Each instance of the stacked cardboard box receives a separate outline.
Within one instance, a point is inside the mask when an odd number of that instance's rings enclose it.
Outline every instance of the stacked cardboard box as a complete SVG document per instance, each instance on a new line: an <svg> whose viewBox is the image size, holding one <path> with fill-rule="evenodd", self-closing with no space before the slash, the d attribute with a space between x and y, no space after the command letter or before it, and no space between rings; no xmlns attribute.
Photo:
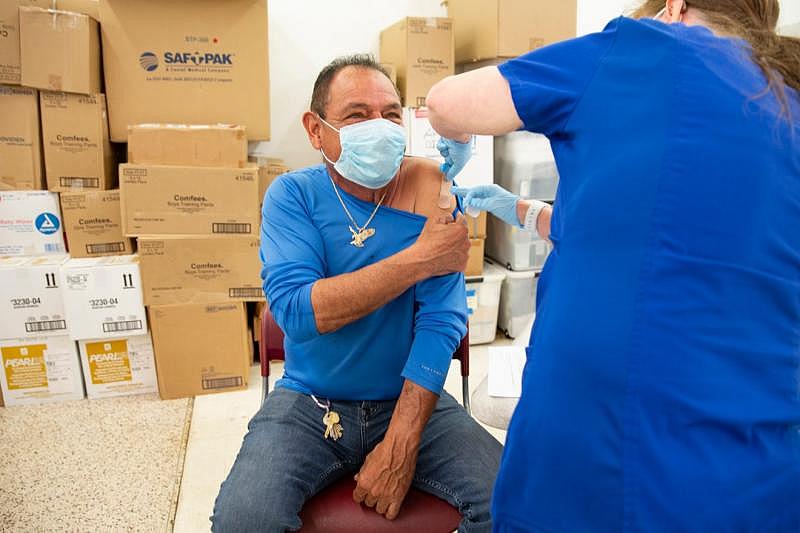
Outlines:
<svg viewBox="0 0 800 533"><path fill-rule="evenodd" d="M407 17L382 31L380 35L380 61L392 64L395 70L396 81L404 106L420 107L425 105L425 99L430 88L437 82L455 72L454 37L453 20L444 18L429 18Z"/></svg>
<svg viewBox="0 0 800 533"><path fill-rule="evenodd" d="M79 399L83 398L83 387L76 345L67 334L67 322L59 276L61 265L68 259L64 254L36 258L24 257L12 257L0 258L0 342L0 360L3 370L0 374L0 387L6 405L11 406Z"/></svg>
<svg viewBox="0 0 800 533"><path fill-rule="evenodd" d="M128 255L133 253L133 243L131 239L124 236L122 230L120 195L118 190L111 191L65 192L60 195L63 220L69 252L75 258L114 255Z"/></svg>
<svg viewBox="0 0 800 533"><path fill-rule="evenodd" d="M104 69L108 94L112 141L125 142L131 124L166 122L181 124L210 124L222 122L242 124L251 140L269 140L269 76L267 0L171 0L167 2L148 0L108 0L101 3L100 10Z"/></svg>
<svg viewBox="0 0 800 533"><path fill-rule="evenodd" d="M59 206L58 195L47 191L0 191L0 256L28 256L48 254L62 254L66 252Z"/></svg>
<svg viewBox="0 0 800 533"><path fill-rule="evenodd" d="M0 190L42 189L43 179L43 167L38 98L38 92L34 89L0 84L0 157Z"/></svg>
<svg viewBox="0 0 800 533"><path fill-rule="evenodd" d="M119 166L122 197L123 229L126 236L137 237L142 270L144 302L148 306L158 371L159 389L162 399L246 388L250 362L252 358L245 302L263 300L258 252L259 204L259 173L255 164L247 162L247 139L243 127L220 125L196 127L148 124L128 128L129 163Z"/></svg>
<svg viewBox="0 0 800 533"><path fill-rule="evenodd" d="M499 58L512 58L546 45L570 38L575 37L577 24L577 0L541 0L534 2L527 0L449 0L447 4L449 17L453 20L455 28L455 60L457 64L477 62Z"/></svg>
<svg viewBox="0 0 800 533"><path fill-rule="evenodd" d="M88 95L43 91L40 95L44 156L48 190L61 192L72 190L111 190L116 184L116 162L109 138L105 96L101 94Z"/></svg>
<svg viewBox="0 0 800 533"><path fill-rule="evenodd" d="M137 256L129 256L71 259L60 266L60 276L69 335L72 340L78 343L88 398L98 398L155 392L157 388L155 364L142 295L140 271Z"/></svg>
<svg viewBox="0 0 800 533"><path fill-rule="evenodd" d="M267 190L271 185L279 176L288 172L291 170L282 159L250 154L249 161L256 164L258 167L259 191L258 195L260 203L263 205L263 200Z"/></svg>

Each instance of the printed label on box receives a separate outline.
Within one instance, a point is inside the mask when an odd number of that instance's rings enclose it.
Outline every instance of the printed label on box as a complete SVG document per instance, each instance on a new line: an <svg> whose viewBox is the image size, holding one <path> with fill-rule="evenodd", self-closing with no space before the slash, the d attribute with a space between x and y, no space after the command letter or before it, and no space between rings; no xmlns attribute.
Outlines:
<svg viewBox="0 0 800 533"><path fill-rule="evenodd" d="M129 357L127 340L122 340L91 342L86 343L86 349L89 366L90 379L93 384L103 384L121 382L128 382L132 380L131 366Z"/></svg>
<svg viewBox="0 0 800 533"><path fill-rule="evenodd" d="M44 356L45 344L35 344L37 345L16 346L0 348L2 355L7 384L10 391L48 387L47 371Z"/></svg>

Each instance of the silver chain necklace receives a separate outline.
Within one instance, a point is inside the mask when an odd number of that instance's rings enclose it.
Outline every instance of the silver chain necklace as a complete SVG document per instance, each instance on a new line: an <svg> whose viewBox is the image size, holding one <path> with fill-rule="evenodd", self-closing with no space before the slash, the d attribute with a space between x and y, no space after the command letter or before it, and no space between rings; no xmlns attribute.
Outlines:
<svg viewBox="0 0 800 533"><path fill-rule="evenodd" d="M348 227L352 235L351 245L358 248L363 248L366 240L375 235L376 230L368 227L373 220L386 197L387 191L384 192L380 200L367 221L363 226L359 227L343 200L333 179L329 173L329 177L335 193L339 201L351 223Z"/></svg>

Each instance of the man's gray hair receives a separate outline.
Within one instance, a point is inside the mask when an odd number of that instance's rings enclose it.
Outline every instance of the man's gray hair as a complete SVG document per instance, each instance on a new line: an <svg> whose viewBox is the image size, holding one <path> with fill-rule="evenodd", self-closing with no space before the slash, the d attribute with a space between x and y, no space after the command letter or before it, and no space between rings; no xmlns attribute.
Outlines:
<svg viewBox="0 0 800 533"><path fill-rule="evenodd" d="M352 66L363 68L372 69L381 73L390 79L388 72L379 64L371 54L355 54L337 57L321 70L315 82L312 94L310 109L325 119L325 109L328 102L329 90L331 82L336 74L344 68Z"/></svg>

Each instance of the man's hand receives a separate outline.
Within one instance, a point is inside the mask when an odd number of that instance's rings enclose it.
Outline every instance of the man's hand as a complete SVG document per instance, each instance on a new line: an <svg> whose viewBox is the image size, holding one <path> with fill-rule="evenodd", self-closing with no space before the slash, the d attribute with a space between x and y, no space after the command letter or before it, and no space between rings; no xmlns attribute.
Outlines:
<svg viewBox="0 0 800 533"><path fill-rule="evenodd" d="M418 443L412 438L394 438L387 433L386 437L368 454L360 471L356 476L357 485L353 495L354 501L374 508L388 520L394 520L397 516L403 501L410 487L415 470L418 450Z"/></svg>
<svg viewBox="0 0 800 533"><path fill-rule="evenodd" d="M437 276L464 271L468 260L470 246L467 227L463 215L459 214L455 221L449 216L442 216L437 219L431 218L427 221L419 237L410 250L418 261L426 266L431 276Z"/></svg>

